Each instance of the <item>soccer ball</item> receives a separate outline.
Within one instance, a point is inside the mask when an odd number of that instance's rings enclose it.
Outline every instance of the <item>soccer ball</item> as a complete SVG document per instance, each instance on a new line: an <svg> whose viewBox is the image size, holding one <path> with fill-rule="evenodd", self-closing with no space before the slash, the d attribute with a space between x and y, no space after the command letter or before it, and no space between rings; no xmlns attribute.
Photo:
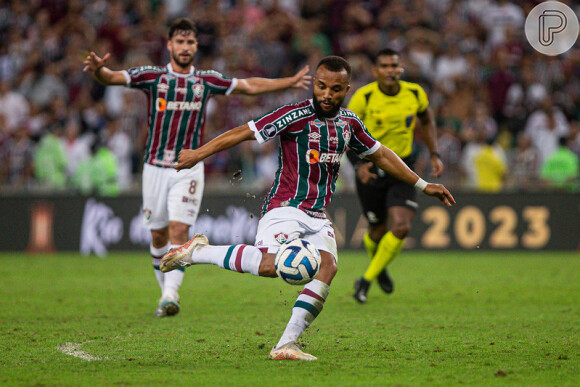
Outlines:
<svg viewBox="0 0 580 387"><path fill-rule="evenodd" d="M277 275L286 282L292 285L302 285L311 281L319 272L321 261L320 253L313 244L303 239L296 239L283 243L275 257L275 267Z"/></svg>

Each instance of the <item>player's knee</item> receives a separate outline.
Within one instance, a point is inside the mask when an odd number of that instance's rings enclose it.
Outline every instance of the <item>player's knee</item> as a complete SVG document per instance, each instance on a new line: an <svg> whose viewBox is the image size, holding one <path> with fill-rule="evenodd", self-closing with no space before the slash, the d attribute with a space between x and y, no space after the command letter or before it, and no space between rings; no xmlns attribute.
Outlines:
<svg viewBox="0 0 580 387"><path fill-rule="evenodd" d="M377 243L380 241L387 231L387 227L384 223L382 224L373 225L369 226L369 236L373 241Z"/></svg>
<svg viewBox="0 0 580 387"><path fill-rule="evenodd" d="M156 230L151 232L152 240L152 245L157 248L160 248L164 246L168 243L168 233L161 230L158 231Z"/></svg>
<svg viewBox="0 0 580 387"><path fill-rule="evenodd" d="M397 238L402 239L406 237L409 233L411 229L411 222L405 220L394 221L391 227L391 231Z"/></svg>
<svg viewBox="0 0 580 387"><path fill-rule="evenodd" d="M336 262L333 256L329 254L325 257L326 254L322 255L322 259L319 273L316 278L321 281L325 283L330 284L332 280L336 275L338 270Z"/></svg>
<svg viewBox="0 0 580 387"><path fill-rule="evenodd" d="M175 223L171 222L169 229L170 238L172 243L183 244L189 239L189 225L184 224L180 223Z"/></svg>

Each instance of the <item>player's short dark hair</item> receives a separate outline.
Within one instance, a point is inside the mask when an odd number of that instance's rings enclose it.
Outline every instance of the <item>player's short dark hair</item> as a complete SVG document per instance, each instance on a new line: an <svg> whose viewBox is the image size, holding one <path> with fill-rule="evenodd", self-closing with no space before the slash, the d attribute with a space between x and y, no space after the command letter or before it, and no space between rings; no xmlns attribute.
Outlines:
<svg viewBox="0 0 580 387"><path fill-rule="evenodd" d="M376 63L379 57L384 56L400 56L399 52L390 48L386 48L382 49L375 54L374 61Z"/></svg>
<svg viewBox="0 0 580 387"><path fill-rule="evenodd" d="M179 31L192 31L195 36L197 36L197 29L194 22L188 18L178 18L172 22L169 28L169 32L168 34L169 40Z"/></svg>
<svg viewBox="0 0 580 387"><path fill-rule="evenodd" d="M329 70L333 72L341 72L342 70L346 70L349 81L351 77L351 67L349 63L343 58L338 56L327 56L320 60L318 64L316 69L322 66L326 67Z"/></svg>

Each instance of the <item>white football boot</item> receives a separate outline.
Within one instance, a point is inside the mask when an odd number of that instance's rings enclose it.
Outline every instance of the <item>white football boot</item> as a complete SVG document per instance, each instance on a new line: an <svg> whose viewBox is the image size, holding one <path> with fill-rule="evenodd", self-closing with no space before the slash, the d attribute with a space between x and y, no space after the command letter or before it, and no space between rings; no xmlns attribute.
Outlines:
<svg viewBox="0 0 580 387"><path fill-rule="evenodd" d="M196 247L201 246L208 245L209 241L205 235L196 233L190 240L180 247L172 249L164 255L160 264L160 270L165 273L181 267L187 267L193 265L192 254Z"/></svg>
<svg viewBox="0 0 580 387"><path fill-rule="evenodd" d="M155 312L156 317L164 317L173 316L179 313L180 309L179 300L179 296L176 291L171 291L166 294L160 299L158 307Z"/></svg>
<svg viewBox="0 0 580 387"><path fill-rule="evenodd" d="M297 360L310 361L317 360L317 358L311 354L305 353L299 349L295 342L290 342L278 348L273 348L269 354L269 358L275 360Z"/></svg>

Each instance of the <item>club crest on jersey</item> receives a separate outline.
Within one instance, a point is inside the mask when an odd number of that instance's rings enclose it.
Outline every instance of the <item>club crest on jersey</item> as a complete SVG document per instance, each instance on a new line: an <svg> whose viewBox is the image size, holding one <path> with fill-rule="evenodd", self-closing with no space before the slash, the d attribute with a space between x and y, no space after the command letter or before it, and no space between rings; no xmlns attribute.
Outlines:
<svg viewBox="0 0 580 387"><path fill-rule="evenodd" d="M204 86L200 84L194 84L191 86L195 97L201 97L203 94L204 90Z"/></svg>
<svg viewBox="0 0 580 387"><path fill-rule="evenodd" d="M267 138L271 138L275 136L276 134L276 127L274 124L270 123L266 125L265 125L261 131L262 135Z"/></svg>
<svg viewBox="0 0 580 387"><path fill-rule="evenodd" d="M279 243L281 244L285 243L288 239L288 235L281 232L279 233L274 235L275 240Z"/></svg>
<svg viewBox="0 0 580 387"><path fill-rule="evenodd" d="M321 134L317 132L312 132L308 134L309 142L314 142L318 143L320 142Z"/></svg>
<svg viewBox="0 0 580 387"><path fill-rule="evenodd" d="M348 130L344 130L342 134L344 139L346 143L349 143L349 141L351 137L351 132Z"/></svg>
<svg viewBox="0 0 580 387"><path fill-rule="evenodd" d="M309 164L322 163L339 163L341 154L336 153L330 153L320 152L316 150L311 149L306 152L306 160Z"/></svg>

